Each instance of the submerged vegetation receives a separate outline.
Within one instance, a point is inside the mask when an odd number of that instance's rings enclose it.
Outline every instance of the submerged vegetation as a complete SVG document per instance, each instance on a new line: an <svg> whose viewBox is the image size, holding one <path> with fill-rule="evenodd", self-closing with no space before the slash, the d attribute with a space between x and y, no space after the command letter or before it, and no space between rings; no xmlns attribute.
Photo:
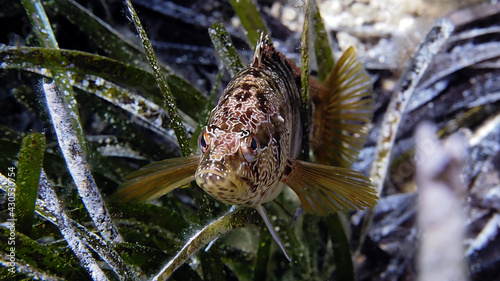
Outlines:
<svg viewBox="0 0 500 281"><path fill-rule="evenodd" d="M265 21L253 0L243 0L220 4L241 24L240 29L169 1L164 6L152 7L141 1L106 3L66 0L34 0L10 1L0 0L2 21L15 23L0 48L1 109L8 113L0 117L0 203L2 207L0 233L0 276L2 280L34 279L51 280L136 280L158 275L176 280L391 280L417 275L418 265L426 265L426 260L416 261L418 231L415 218L419 206L434 214L424 200L417 205L417 190L403 190L408 185L413 186L415 166L423 168L416 180L426 186L450 186L451 206L468 197L468 213L457 215L458 224L448 227L458 233L465 233L462 215L470 221L467 243L446 246L464 255L455 263L468 270L455 270L458 280L468 275L471 280L493 280L499 273L500 253L484 250L499 243L500 237L493 229L499 222L498 193L488 176L498 171L500 128L499 110L498 23L494 21L499 9L480 8L476 18L450 17L437 22L419 48L389 101L380 82L389 70L372 69L376 93L375 117L368 143L355 167L371 177L383 199L376 209L348 214L340 213L323 217L297 213L298 199L287 191L265 207L293 259L289 263L274 242L257 212L250 208L228 213L229 207L213 200L193 183L147 204L113 202L111 197L127 174L150 162L190 154L197 149L197 137L225 81L247 63L261 32L273 34L274 24ZM315 0L305 2L307 9L302 37L302 74L309 74L309 54L314 74L323 81L335 62L330 40ZM415 142L412 131L423 117L438 123L438 136L447 137L463 129L470 131L464 142L461 154L440 143L431 129L421 129ZM158 35L170 33L192 32L191 36L210 38L213 46L182 44L163 45ZM173 19L171 23L154 28L149 17L154 9L162 9ZM411 161L415 143L417 157L440 164L433 169L455 175L448 178L425 170L425 163ZM138 18L142 20L160 62L152 50ZM462 185L452 179L460 177L464 161L467 168ZM432 233L423 215L419 219L421 229ZM120 15L111 15L112 5L119 5ZM185 28L191 19L196 22L194 31ZM426 257L426 241L422 241L422 257ZM132 3L139 8L139 18L132 11ZM175 12L184 18L181 23L175 17ZM428 154L430 148L443 153ZM307 86L303 98L307 99Z"/></svg>

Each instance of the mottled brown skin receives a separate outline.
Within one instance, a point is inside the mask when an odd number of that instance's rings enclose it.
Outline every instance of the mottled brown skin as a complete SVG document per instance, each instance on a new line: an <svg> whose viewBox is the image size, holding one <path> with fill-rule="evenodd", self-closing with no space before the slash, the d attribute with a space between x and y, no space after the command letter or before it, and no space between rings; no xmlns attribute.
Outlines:
<svg viewBox="0 0 500 281"><path fill-rule="evenodd" d="M215 198L226 203L239 206L255 206L273 200L281 191L282 187L280 183L289 157L294 158L299 153L301 136L300 108L300 86L298 70L269 44L265 41L259 44L252 64L238 73L226 88L218 104L214 109L209 120L200 137L200 145L203 155L195 175L198 185Z"/></svg>

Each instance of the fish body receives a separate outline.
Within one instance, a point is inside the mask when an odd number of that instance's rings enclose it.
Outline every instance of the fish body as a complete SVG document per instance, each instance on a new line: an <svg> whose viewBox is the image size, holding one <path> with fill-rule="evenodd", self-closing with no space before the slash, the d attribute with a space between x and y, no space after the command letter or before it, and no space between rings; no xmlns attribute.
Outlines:
<svg viewBox="0 0 500 281"><path fill-rule="evenodd" d="M124 201L130 200L143 201L152 200L194 180L205 191L219 201L239 207L253 207L257 209L275 240L289 259L285 249L261 205L276 198L286 184L296 193L305 212L324 215L337 211L357 209L375 206L377 199L376 193L369 180L358 172L348 169L362 147L366 133L366 124L370 122L371 90L370 79L356 58L352 47L339 60L323 83L311 92L311 105L313 109L310 139L310 145L318 164L296 159L300 151L303 131L301 119L300 70L273 47L266 38L261 40L257 46L252 63L236 74L227 86L199 137L200 155L169 159L151 164L128 176L115 196Z"/></svg>
<svg viewBox="0 0 500 281"><path fill-rule="evenodd" d="M266 41L261 41L258 46L252 64L236 74L223 93L217 105L213 110L207 125L200 134L200 147L203 154L195 175L196 181L200 187L217 199L226 203L238 206L255 206L273 200L282 190L281 179L287 165L287 159L296 157L300 150L302 131L300 116L301 101L296 69Z"/></svg>

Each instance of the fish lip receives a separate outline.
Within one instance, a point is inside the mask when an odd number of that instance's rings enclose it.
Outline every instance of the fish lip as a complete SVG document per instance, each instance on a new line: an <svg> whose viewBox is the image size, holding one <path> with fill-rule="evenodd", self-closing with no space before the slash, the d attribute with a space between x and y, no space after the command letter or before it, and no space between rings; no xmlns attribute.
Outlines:
<svg viewBox="0 0 500 281"><path fill-rule="evenodd" d="M219 161L207 161L204 163L200 163L195 173L195 178L198 178L201 174L210 173L219 176L223 178L228 178L229 172L228 174L228 170L224 164Z"/></svg>
<svg viewBox="0 0 500 281"><path fill-rule="evenodd" d="M198 178L205 174L210 174L218 176L223 179L227 179L230 181L227 176L220 172L213 170L204 169L202 170L198 169L195 174L195 177L198 183Z"/></svg>
<svg viewBox="0 0 500 281"><path fill-rule="evenodd" d="M233 175L226 170L223 164L219 163L218 169L208 168L203 168L204 165L202 165L196 170L195 175L195 181L201 188L210 193L220 189L221 187L227 190L233 190L234 195L238 194L240 190L244 187L244 181L238 176ZM212 179L208 180L207 175ZM214 180L213 176L217 176ZM225 169L221 169L222 166Z"/></svg>
<svg viewBox="0 0 500 281"><path fill-rule="evenodd" d="M203 182L202 178L204 174L208 174L221 177L215 180L219 181L225 180L228 182L235 188L233 189L239 189L237 188L242 185L240 185L236 184L239 183L243 180L239 180L239 177L229 177L229 176L217 171L205 169L206 170L197 170L195 174L195 178L197 183L201 186Z"/></svg>

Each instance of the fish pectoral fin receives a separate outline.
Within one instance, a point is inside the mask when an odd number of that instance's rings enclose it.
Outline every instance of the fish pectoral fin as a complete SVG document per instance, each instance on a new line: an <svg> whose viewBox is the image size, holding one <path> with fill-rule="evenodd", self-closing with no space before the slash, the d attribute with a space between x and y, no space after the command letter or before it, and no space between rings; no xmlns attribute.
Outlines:
<svg viewBox="0 0 500 281"><path fill-rule="evenodd" d="M283 180L298 196L305 211L309 213L317 213L324 215L338 211L344 211L376 206L378 197L375 190L369 179L365 178L361 173L348 169L311 163L293 159L289 159L286 174Z"/></svg>
<svg viewBox="0 0 500 281"><path fill-rule="evenodd" d="M113 200L125 202L130 201L142 202L156 199L165 194L170 192L176 188L189 183L194 180L194 175L200 160L200 155L192 155L192 156L168 159L150 164L132 173L126 177L124 182L120 185L121 189L116 192L113 196Z"/></svg>
<svg viewBox="0 0 500 281"><path fill-rule="evenodd" d="M365 141L368 131L368 125L371 121L373 108L372 89L371 79L357 58L353 47L350 47L336 63L326 78L316 89L311 91L311 100L314 105L314 111L310 136L311 147L317 163L343 167L349 167L355 160Z"/></svg>
<svg viewBox="0 0 500 281"><path fill-rule="evenodd" d="M275 241L281 249L285 256L290 262L292 261L284 246L270 221L264 208L260 204L255 207L258 212L262 218L271 235Z"/></svg>

